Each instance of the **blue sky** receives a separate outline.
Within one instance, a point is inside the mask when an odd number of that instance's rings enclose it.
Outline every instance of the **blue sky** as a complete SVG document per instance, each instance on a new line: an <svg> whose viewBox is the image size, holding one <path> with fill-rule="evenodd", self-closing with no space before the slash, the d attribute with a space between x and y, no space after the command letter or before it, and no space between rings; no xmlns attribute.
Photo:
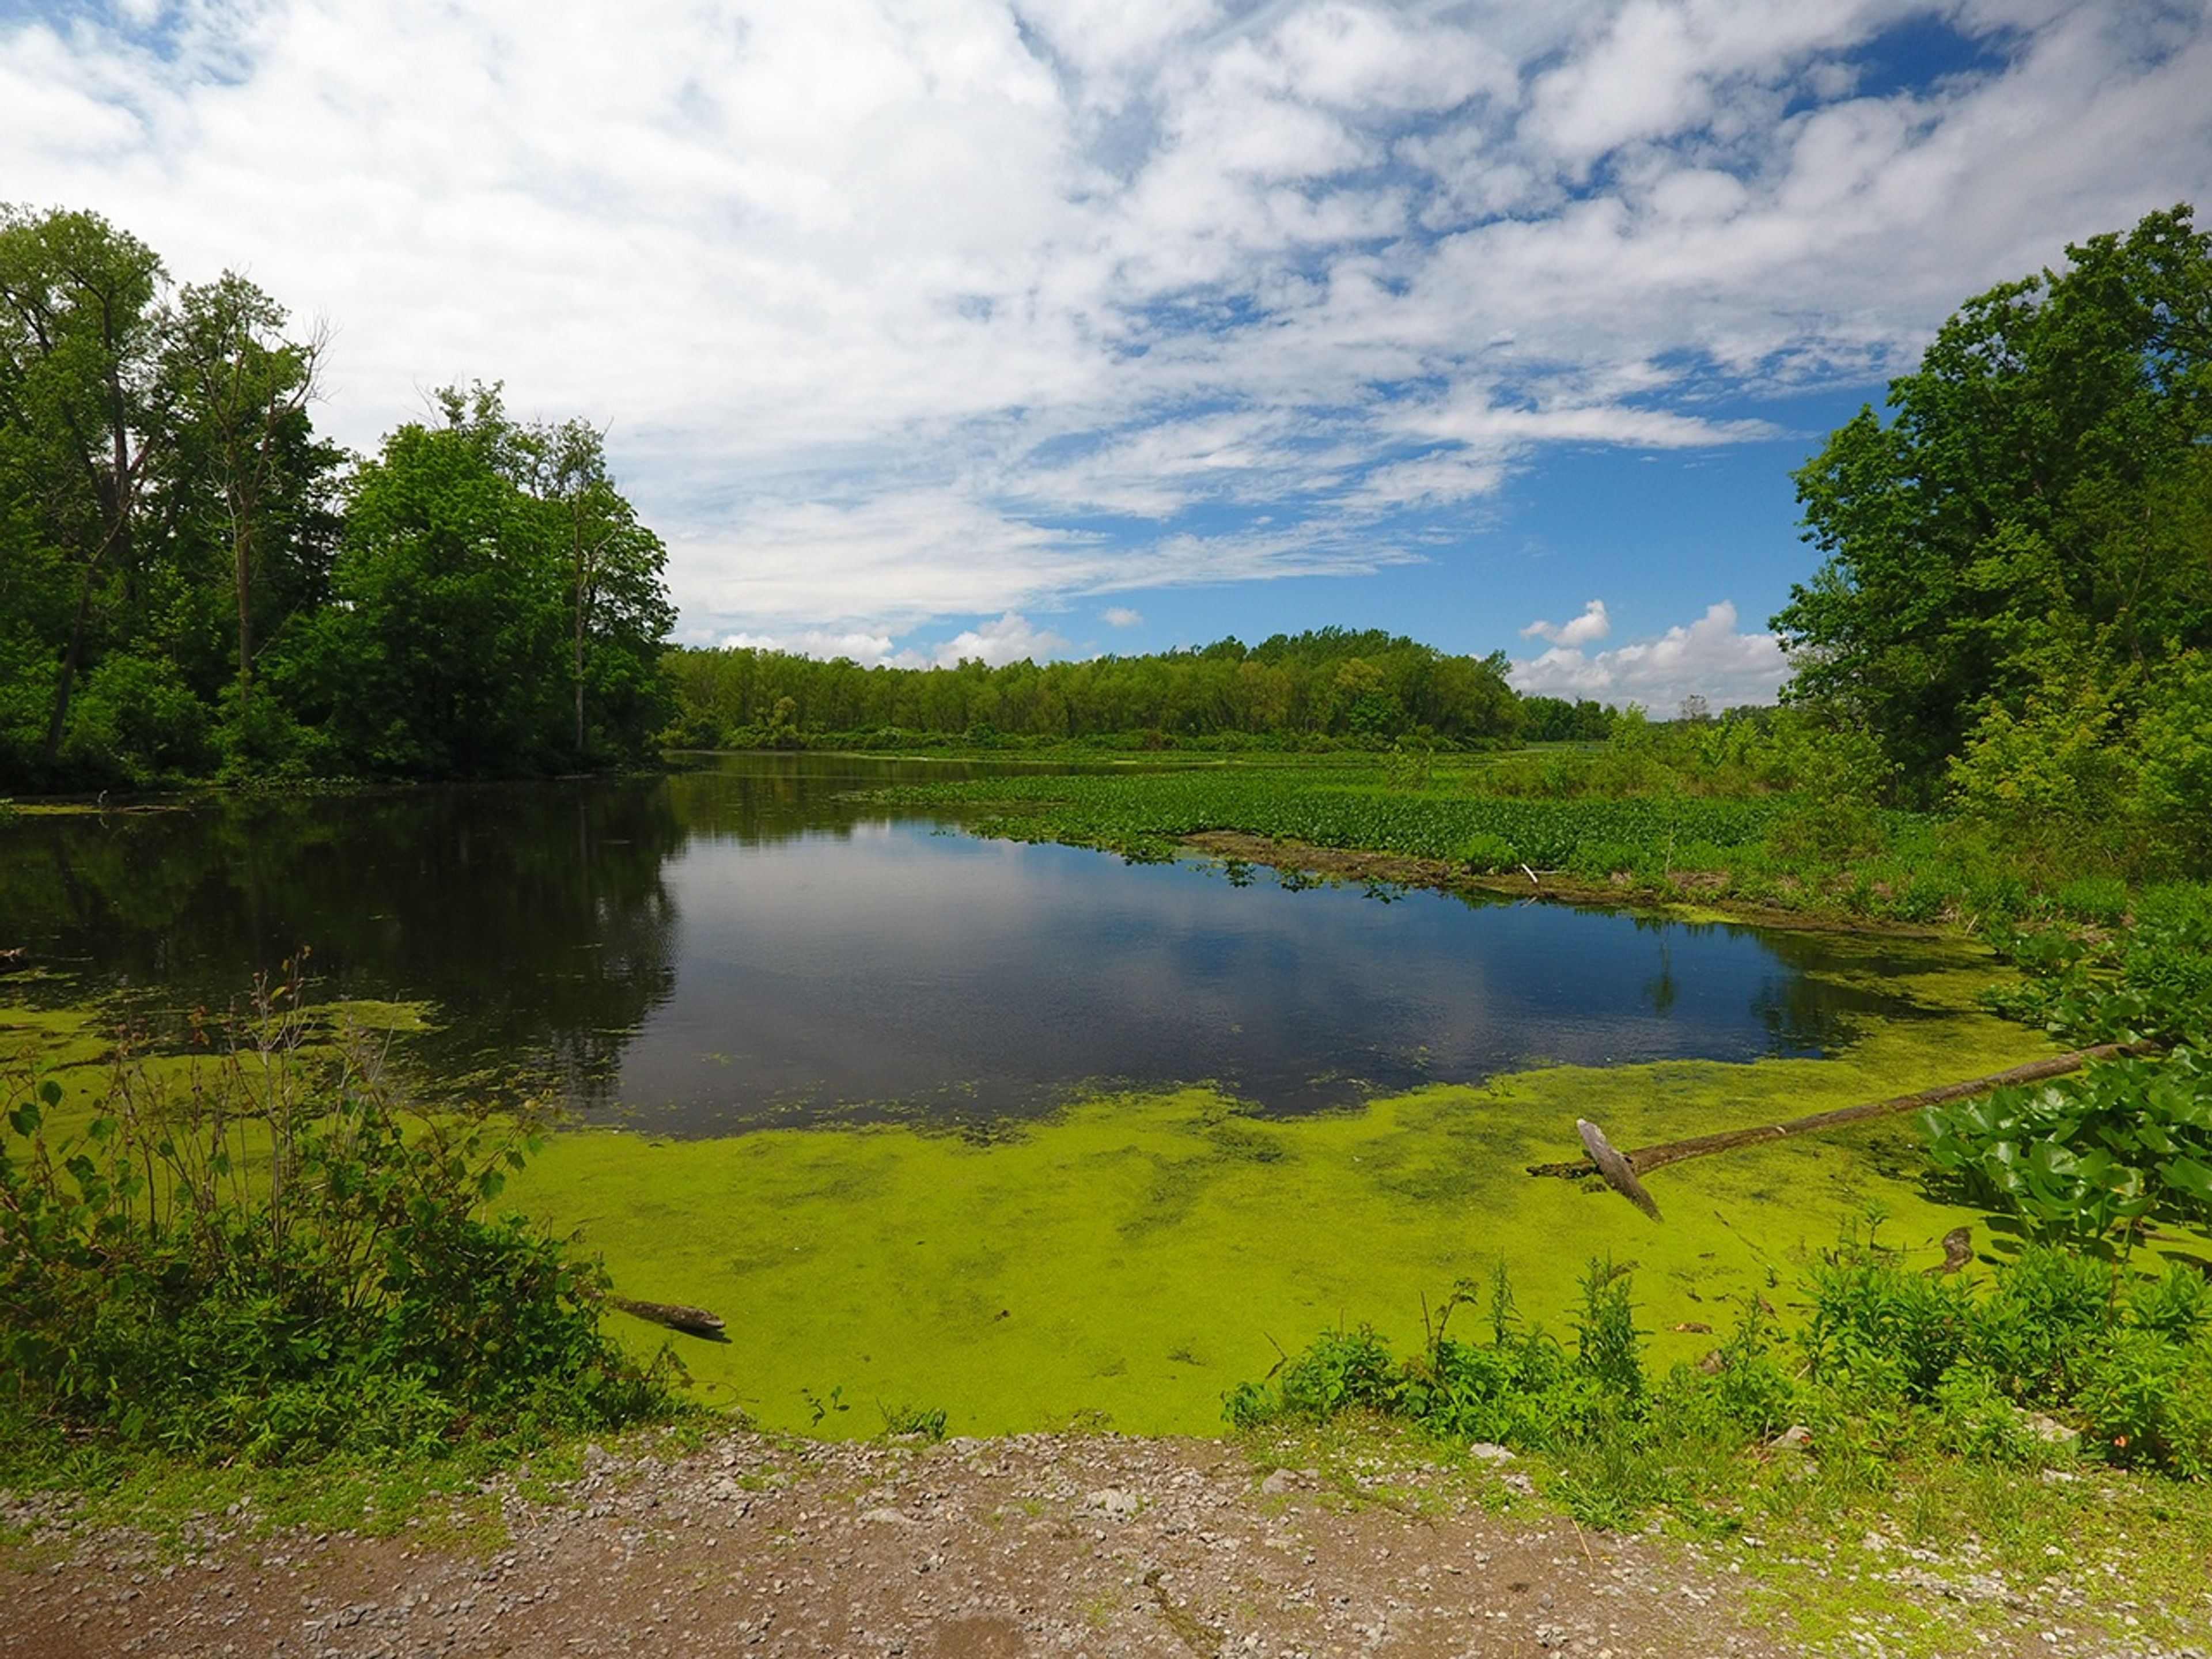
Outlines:
<svg viewBox="0 0 2212 1659"><path fill-rule="evenodd" d="M155 245L180 281L240 268L333 338L321 425L363 449L448 381L501 379L517 415L601 421L626 489L667 541L683 635L903 662L1134 651L1332 624L1390 629L1455 650L1508 653L1524 688L1650 704L1766 700L1784 669L1765 621L1817 560L1798 539L1789 473L1972 292L2059 259L2064 244L2206 192L2212 142L2212 1L1579 0L1380 4L1332 0L649 0L626 6L318 0L0 0L0 198L96 209Z"/></svg>

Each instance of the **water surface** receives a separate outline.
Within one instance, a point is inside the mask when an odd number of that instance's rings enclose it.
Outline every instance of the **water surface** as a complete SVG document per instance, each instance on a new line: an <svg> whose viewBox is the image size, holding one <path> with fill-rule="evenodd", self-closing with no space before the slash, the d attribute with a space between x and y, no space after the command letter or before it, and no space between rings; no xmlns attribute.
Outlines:
<svg viewBox="0 0 2212 1659"><path fill-rule="evenodd" d="M404 1048L422 1079L487 1097L524 1088L554 1091L590 1119L629 1119L681 1134L894 1113L976 1120L1043 1110L1082 1091L1205 1082L1266 1112L1300 1112L1430 1082L1467 1082L1534 1065L1824 1054L1849 1040L1856 1018L1910 1015L1861 948L1806 935L1420 891L1383 903L1359 890L1230 877L1210 861L1133 866L1098 852L975 839L937 819L871 803L860 791L945 770L927 763L774 756L727 757L710 769L653 780L411 791L348 799L218 803L180 812L24 819L0 827L0 945L20 946L42 977L15 979L17 1000L129 994L155 1019L235 1002L250 980L309 947L318 995L425 1005L434 1029ZM1886 947L1888 966L1910 968L1910 947Z"/></svg>

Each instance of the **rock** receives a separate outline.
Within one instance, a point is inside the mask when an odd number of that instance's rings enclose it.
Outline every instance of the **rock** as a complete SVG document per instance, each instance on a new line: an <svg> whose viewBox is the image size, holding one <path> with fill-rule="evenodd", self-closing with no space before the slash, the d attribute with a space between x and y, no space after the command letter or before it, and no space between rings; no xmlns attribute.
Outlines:
<svg viewBox="0 0 2212 1659"><path fill-rule="evenodd" d="M1791 1425L1766 1443L1771 1449L1807 1450L1810 1449L1813 1439L1812 1431L1803 1425Z"/></svg>
<svg viewBox="0 0 2212 1659"><path fill-rule="evenodd" d="M879 1506L862 1512L860 1518L863 1522L904 1527L915 1524L912 1519L896 1507Z"/></svg>
<svg viewBox="0 0 2212 1659"><path fill-rule="evenodd" d="M1295 1475L1287 1469L1277 1468L1267 1474L1261 1481L1260 1490L1264 1496L1279 1496L1296 1489L1298 1483Z"/></svg>
<svg viewBox="0 0 2212 1659"><path fill-rule="evenodd" d="M1467 1449L1469 1456L1477 1460L1494 1463L1503 1463L1516 1461L1516 1454L1504 1446L1486 1442L1476 1442L1470 1444Z"/></svg>
<svg viewBox="0 0 2212 1659"><path fill-rule="evenodd" d="M1093 1492L1087 1496L1085 1504L1086 1509L1115 1518L1126 1518L1135 1514L1140 1505L1137 1498L1119 1487L1106 1487Z"/></svg>

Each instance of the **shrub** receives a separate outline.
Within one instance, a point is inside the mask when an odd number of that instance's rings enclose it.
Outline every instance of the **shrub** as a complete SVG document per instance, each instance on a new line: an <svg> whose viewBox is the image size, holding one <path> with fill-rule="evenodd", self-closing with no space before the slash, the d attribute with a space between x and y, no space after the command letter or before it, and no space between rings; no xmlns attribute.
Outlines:
<svg viewBox="0 0 2212 1659"><path fill-rule="evenodd" d="M297 1461L337 1450L424 1452L559 1428L605 1429L668 1416L678 1409L671 1358L641 1368L599 1329L604 1273L516 1218L489 1219L481 1209L529 1150L523 1129L410 1110L358 1058L313 1052L295 981L263 991L231 1042L190 1061L177 1087L125 1048L105 1097L69 1133L53 1079L14 1079L0 1147L0 1411L18 1426L218 1460Z"/></svg>
<svg viewBox="0 0 2212 1659"><path fill-rule="evenodd" d="M1837 1260L1819 1265L1812 1272L1813 1316L1799 1339L1811 1369L1826 1380L1875 1402L1929 1401L1943 1374L1964 1356L1970 1319L1970 1299L1962 1280L1905 1273L1884 1254L1869 1246L1844 1249Z"/></svg>
<svg viewBox="0 0 2212 1659"><path fill-rule="evenodd" d="M2032 1246L1997 1277L1992 1293L1971 1311L1966 1346L1973 1363L1984 1369L2013 1400L2048 1402L2066 1398L2079 1380L2076 1371L2103 1336L2110 1317L2112 1273L2105 1265L2073 1253Z"/></svg>
<svg viewBox="0 0 2212 1659"><path fill-rule="evenodd" d="M2076 1401L2087 1422L2087 1436L2121 1464L2147 1463L2188 1479L2212 1479L2212 1352L2201 1344L2181 1346L2156 1331L2129 1328L2118 1331L2089 1370Z"/></svg>
<svg viewBox="0 0 2212 1659"><path fill-rule="evenodd" d="M1455 853L1456 861L1472 873L1496 873L1514 869L1522 861L1512 844L1501 836L1479 832L1462 842Z"/></svg>

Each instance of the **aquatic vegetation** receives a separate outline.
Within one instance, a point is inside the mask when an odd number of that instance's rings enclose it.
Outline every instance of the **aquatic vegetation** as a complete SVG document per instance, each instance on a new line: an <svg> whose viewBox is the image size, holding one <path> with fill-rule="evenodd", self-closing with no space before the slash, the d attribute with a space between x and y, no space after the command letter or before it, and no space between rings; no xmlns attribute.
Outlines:
<svg viewBox="0 0 2212 1659"><path fill-rule="evenodd" d="M1314 1329L1402 1328L1428 1297L1502 1259L1530 1316L1564 1330L1581 1297L1563 1237L1633 1264L1656 1370L1701 1357L1716 1339L1678 1326L1721 1326L1748 1295L1774 1297L1867 1202L1889 1206L1893 1233L1940 1261L1942 1237L1981 1213L1929 1199L1909 1124L1807 1138L1663 1170L1655 1180L1668 1221L1657 1226L1598 1184L1531 1180L1524 1166L1572 1151L1577 1115L1634 1145L1881 1096L1900 1085L2014 1061L2034 1040L1972 1005L1987 960L1966 953L1893 984L1925 1011L1916 1019L1874 1023L1837 1059L1539 1070L1386 1097L1358 1109L1287 1119L1256 1115L1210 1088L1097 1097L987 1142L896 1125L767 1130L709 1141L596 1131L557 1135L502 1195L543 1226L599 1254L623 1292L713 1308L727 1320L729 1343L678 1342L704 1399L738 1404L765 1425L843 1436L872 1432L883 1407L917 1399L944 1404L952 1434L1048 1428L1098 1411L1128 1432L1206 1432L1218 1427L1221 1394ZM858 1409L812 1419L804 1390L824 1399L834 1386ZM621 1321L618 1334L642 1347L665 1333Z"/></svg>
<svg viewBox="0 0 2212 1659"><path fill-rule="evenodd" d="M1989 1000L2018 1016L2037 1019L2063 1040L2128 1043L2131 1050L2035 1088L2013 1088L1923 1112L1932 1163L1977 1200L2011 1209L2034 1236L2124 1255L2149 1218L2212 1219L2212 899L2200 888L2166 888L2141 895L2124 927L2089 929L2058 924L2008 933L2002 943L2027 975Z"/></svg>
<svg viewBox="0 0 2212 1659"><path fill-rule="evenodd" d="M1023 839L1052 839L1123 850L1210 830L1233 830L1283 841L1448 860L1492 837L1512 862L1556 869L1571 866L1579 849L1599 845L1737 848L1757 847L1776 809L1765 801L1638 798L1564 801L1390 787L1387 769L1242 766L1098 776L1039 775L902 787L890 797L915 804L966 805L981 810L978 831Z"/></svg>

